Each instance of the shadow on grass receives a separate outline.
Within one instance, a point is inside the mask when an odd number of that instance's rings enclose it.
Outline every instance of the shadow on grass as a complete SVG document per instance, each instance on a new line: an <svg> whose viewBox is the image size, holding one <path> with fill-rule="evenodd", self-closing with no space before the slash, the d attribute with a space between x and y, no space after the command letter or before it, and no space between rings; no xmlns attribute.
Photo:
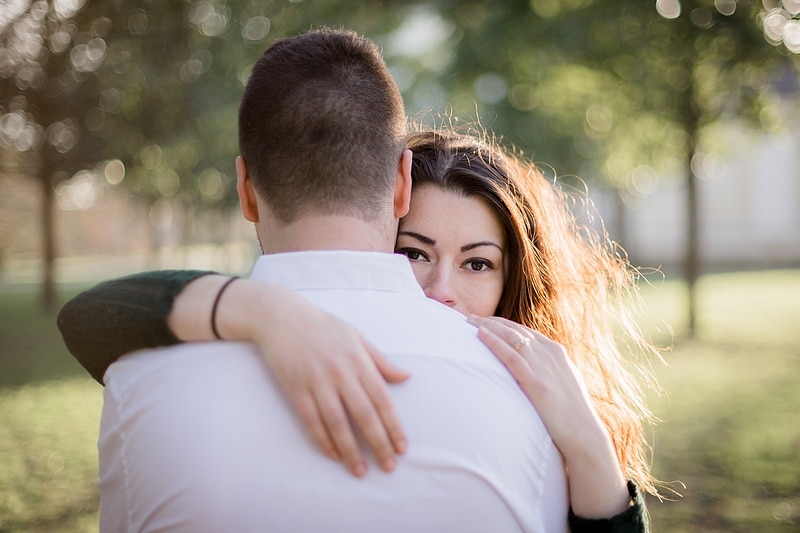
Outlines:
<svg viewBox="0 0 800 533"><path fill-rule="evenodd" d="M37 293L2 291L0 295L0 389L16 387L36 382L72 377L87 377L88 375L66 349L56 325L56 311L46 312L42 310ZM78 292L74 290L60 295L60 301L64 302Z"/></svg>

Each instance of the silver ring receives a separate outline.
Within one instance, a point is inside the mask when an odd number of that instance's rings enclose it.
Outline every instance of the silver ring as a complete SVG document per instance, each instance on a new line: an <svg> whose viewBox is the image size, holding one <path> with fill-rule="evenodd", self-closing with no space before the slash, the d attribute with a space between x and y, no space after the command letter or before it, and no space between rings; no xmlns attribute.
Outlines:
<svg viewBox="0 0 800 533"><path fill-rule="evenodd" d="M530 342L528 337L523 337L520 341L513 346L513 349L518 352L522 346L526 345Z"/></svg>

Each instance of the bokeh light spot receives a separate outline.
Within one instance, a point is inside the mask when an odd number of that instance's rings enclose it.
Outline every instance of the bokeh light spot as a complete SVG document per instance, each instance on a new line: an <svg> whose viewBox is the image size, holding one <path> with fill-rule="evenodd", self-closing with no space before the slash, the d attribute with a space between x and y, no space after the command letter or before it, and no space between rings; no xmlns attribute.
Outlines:
<svg viewBox="0 0 800 533"><path fill-rule="evenodd" d="M679 0L657 0L656 5L656 9L659 14L663 17L667 19L675 19L680 15L681 11L681 6Z"/></svg>
<svg viewBox="0 0 800 533"><path fill-rule="evenodd" d="M517 84L512 87L509 93L509 99L512 106L518 110L527 111L534 109L537 105L537 101L536 94L532 86L525 84Z"/></svg>
<svg viewBox="0 0 800 533"><path fill-rule="evenodd" d="M173 170L169 169L159 174L156 182L156 186L160 194L165 197L171 197L175 195L180 188L180 178Z"/></svg>
<svg viewBox="0 0 800 533"><path fill-rule="evenodd" d="M692 23L701 28L707 28L711 26L713 20L711 11L706 8L701 7L693 9L690 15L690 19Z"/></svg>
<svg viewBox="0 0 800 533"><path fill-rule="evenodd" d="M475 82L475 92L478 99L482 102L488 104L497 104L505 98L508 90L506 80L498 74L493 72L481 74Z"/></svg>
<svg viewBox="0 0 800 533"><path fill-rule="evenodd" d="M734 15L736 8L736 0L715 0L714 4L718 12L723 15L727 16Z"/></svg>
<svg viewBox="0 0 800 533"><path fill-rule="evenodd" d="M145 169L152 170L156 168L161 163L163 155L162 149L157 145L148 145L142 149L139 156L143 166Z"/></svg>
<svg viewBox="0 0 800 533"><path fill-rule="evenodd" d="M201 34L212 37L221 35L226 30L229 20L228 7L223 5L204 1L193 4L189 14L189 20L193 25L197 27Z"/></svg>
<svg viewBox="0 0 800 533"><path fill-rule="evenodd" d="M599 104L592 104L587 110L585 116L586 122L589 127L596 132L603 133L610 131L613 125L613 114L605 105Z"/></svg>
<svg viewBox="0 0 800 533"><path fill-rule="evenodd" d="M71 179L61 182L55 187L57 205L63 210L71 211L82 210L86 210L92 208L100 198L102 191L96 175L90 171L86 170L81 170L74 175Z"/></svg>
<svg viewBox="0 0 800 533"><path fill-rule="evenodd" d="M653 193L657 190L659 182L658 174L655 169L647 165L638 165L631 173L630 178L630 182L628 186L628 191L637 196L646 196Z"/></svg>
<svg viewBox="0 0 800 533"><path fill-rule="evenodd" d="M800 21L794 19L789 21L784 25L782 38L784 44L789 51L793 53L800 53Z"/></svg>
<svg viewBox="0 0 800 533"><path fill-rule="evenodd" d="M223 191L224 193L222 174L215 168L208 168L198 178L197 185L198 189L203 197L214 200L221 198Z"/></svg>
<svg viewBox="0 0 800 533"><path fill-rule="evenodd" d="M55 0L53 3L53 8L57 16L62 20L71 19L85 4L87 0ZM45 10L46 8L46 2L40 2L41 4L45 4Z"/></svg>
<svg viewBox="0 0 800 533"><path fill-rule="evenodd" d="M242 30L242 36L249 41L259 41L264 39L268 35L271 24L269 19L263 16L256 16L248 19Z"/></svg>
<svg viewBox="0 0 800 533"><path fill-rule="evenodd" d="M149 25L149 20L147 15L143 10L130 16L127 24L129 32L134 35L143 35L147 33Z"/></svg>
<svg viewBox="0 0 800 533"><path fill-rule="evenodd" d="M782 0L782 5L784 10L793 16L800 14L800 0Z"/></svg>
<svg viewBox="0 0 800 533"><path fill-rule="evenodd" d="M50 125L47 129L47 141L54 149L60 153L67 153L77 145L79 137L79 131L73 120L69 119L56 122Z"/></svg>
<svg viewBox="0 0 800 533"><path fill-rule="evenodd" d="M107 182L112 185L117 185L123 181L126 173L124 163L118 159L113 159L115 160L108 161L104 167L103 173Z"/></svg>

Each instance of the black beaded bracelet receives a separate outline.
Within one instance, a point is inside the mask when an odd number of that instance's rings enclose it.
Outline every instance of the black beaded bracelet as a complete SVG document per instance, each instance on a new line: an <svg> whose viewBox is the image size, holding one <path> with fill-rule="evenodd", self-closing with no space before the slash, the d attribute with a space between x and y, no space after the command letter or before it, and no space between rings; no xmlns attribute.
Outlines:
<svg viewBox="0 0 800 533"><path fill-rule="evenodd" d="M212 332L215 338L219 340L223 340L218 331L216 323L216 318L217 308L223 293L228 287L231 283L240 278L235 276L228 279L220 288L216 296L212 307L211 316L211 326Z"/></svg>

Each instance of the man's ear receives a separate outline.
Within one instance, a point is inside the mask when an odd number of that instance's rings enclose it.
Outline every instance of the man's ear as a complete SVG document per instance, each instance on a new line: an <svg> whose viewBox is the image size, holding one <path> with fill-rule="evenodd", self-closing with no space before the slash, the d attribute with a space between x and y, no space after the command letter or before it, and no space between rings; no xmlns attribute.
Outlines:
<svg viewBox="0 0 800 533"><path fill-rule="evenodd" d="M245 219L256 224L259 220L259 215L256 194L244 160L240 155L236 159L237 185L237 189L242 213Z"/></svg>
<svg viewBox="0 0 800 533"><path fill-rule="evenodd" d="M404 150L399 161L394 192L394 214L396 218L401 218L407 214L410 206L411 190L412 183L411 176L412 159L413 155L411 150Z"/></svg>

